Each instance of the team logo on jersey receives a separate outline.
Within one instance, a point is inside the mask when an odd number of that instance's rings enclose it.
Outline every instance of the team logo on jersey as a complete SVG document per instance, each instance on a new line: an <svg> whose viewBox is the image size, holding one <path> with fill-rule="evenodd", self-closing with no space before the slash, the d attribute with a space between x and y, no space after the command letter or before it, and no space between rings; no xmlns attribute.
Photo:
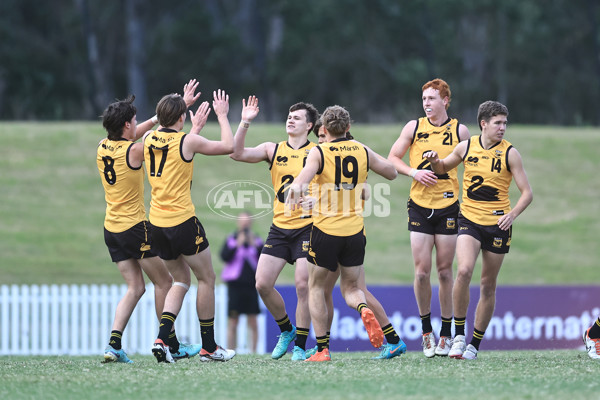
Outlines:
<svg viewBox="0 0 600 400"><path fill-rule="evenodd" d="M494 215L504 215L504 210L493 210L492 213Z"/></svg>
<svg viewBox="0 0 600 400"><path fill-rule="evenodd" d="M495 155L498 159L499 158L502 156L503 152L502 150L495 150Z"/></svg>
<svg viewBox="0 0 600 400"><path fill-rule="evenodd" d="M454 198L454 193L452 192L444 192L443 194L443 198Z"/></svg>
<svg viewBox="0 0 600 400"><path fill-rule="evenodd" d="M500 248L502 247L503 238L499 238L495 237L493 243L493 247Z"/></svg>
<svg viewBox="0 0 600 400"><path fill-rule="evenodd" d="M264 244L264 247L267 248L272 248L273 246L269 244Z"/></svg>
<svg viewBox="0 0 600 400"><path fill-rule="evenodd" d="M145 252L145 251L149 251L151 248L152 247L148 244L144 243L142 243L140 247L140 251Z"/></svg>
<svg viewBox="0 0 600 400"><path fill-rule="evenodd" d="M455 229L456 223L455 219L453 218L447 218L446 224L446 228L449 229Z"/></svg>
<svg viewBox="0 0 600 400"><path fill-rule="evenodd" d="M195 243L197 245L198 245L204 242L204 238L200 236L196 236Z"/></svg>
<svg viewBox="0 0 600 400"><path fill-rule="evenodd" d="M422 225L418 222L412 221L409 223L413 226L419 226Z"/></svg>
<svg viewBox="0 0 600 400"><path fill-rule="evenodd" d="M307 252L309 249L309 241L303 241L302 244L302 252Z"/></svg>
<svg viewBox="0 0 600 400"><path fill-rule="evenodd" d="M312 249L312 248L308 250L308 254L312 257L315 258L316 256L316 255Z"/></svg>

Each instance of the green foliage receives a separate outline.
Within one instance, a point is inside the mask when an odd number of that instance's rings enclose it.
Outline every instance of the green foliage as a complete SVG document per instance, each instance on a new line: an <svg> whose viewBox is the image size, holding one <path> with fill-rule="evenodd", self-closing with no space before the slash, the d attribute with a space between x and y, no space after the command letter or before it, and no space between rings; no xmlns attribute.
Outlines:
<svg viewBox="0 0 600 400"><path fill-rule="evenodd" d="M220 0L165 2L159 0L108 2L57 0L50 3L19 0L4 0L0 6L0 59L0 120L94 119L111 100L136 93L142 114L151 114L152 106L166 93L177 92L188 79L197 77L205 94L221 87L237 98L255 94L261 98L261 120L277 122L290 104L308 100L320 108L339 103L351 110L356 120L372 123L389 123L410 118L420 107L420 88L425 82L438 76L448 81L454 93L453 111L465 121L473 124L478 104L493 98L509 105L512 122L531 124L586 125L599 124L600 92L600 3L590 0L555 0L543 2L527 0L449 2L445 0L414 1L308 0L302 2L257 0ZM128 29L133 22L142 28L138 31ZM132 58L142 66L136 70Z"/></svg>
<svg viewBox="0 0 600 400"><path fill-rule="evenodd" d="M0 125L0 137L4 138L0 152L0 186L2 190L0 212L0 284L87 283L121 283L122 279L111 262L103 240L104 196L95 162L96 146L105 134L98 123L7 123ZM598 282L597 263L600 253L593 233L600 231L600 182L597 178L600 162L596 154L600 143L600 130L592 129L510 126L506 137L520 152L534 192L534 202L516 221L513 233L513 244L499 276L499 284L593 284ZM369 216L365 220L368 241L366 260L367 281L371 284L410 284L413 279L413 265L407 228L405 207L410 183L408 176L399 176L390 186L390 213L388 217ZM237 163L227 157L195 156L192 193L197 213L207 232L217 273L223 266L217 255L224 238L235 226L234 222L212 213L205 202L208 191L222 182L245 179L271 185L267 163L251 164ZM354 124L352 135L386 157L402 126ZM253 123L246 139L247 147L267 141L280 141L286 138L283 124L274 125ZM264 239L271 223L272 213L254 221L254 228ZM215 139L219 136L218 126L212 121L203 130L204 136ZM293 283L293 266L284 269L280 282ZM368 182L373 185L389 182L371 173ZM513 205L519 193L513 186L511 196ZM478 128L470 127L471 135L479 134ZM238 116L231 116L232 125L236 125ZM150 200L146 183L146 203ZM479 278L476 269L474 280Z"/></svg>
<svg viewBox="0 0 600 400"><path fill-rule="evenodd" d="M13 399L42 398L50 400L135 398L154 399L174 398L181 399L196 399L200 393L205 397L216 399L360 399L380 398L393 399L457 399L474 398L497 399L579 399L594 398L600 389L600 382L594 378L600 370L600 364L589 359L585 353L577 351L535 351L505 352L490 351L480 353L478 360L472 362L445 358L425 359L421 352L412 352L391 360L371 360L375 353L333 353L331 363L290 362L289 357L274 362L269 356L239 355L228 363L201 363L195 358L180 361L174 364L159 364L150 356L131 356L135 364L100 364L101 357L0 357L0 397Z"/></svg>

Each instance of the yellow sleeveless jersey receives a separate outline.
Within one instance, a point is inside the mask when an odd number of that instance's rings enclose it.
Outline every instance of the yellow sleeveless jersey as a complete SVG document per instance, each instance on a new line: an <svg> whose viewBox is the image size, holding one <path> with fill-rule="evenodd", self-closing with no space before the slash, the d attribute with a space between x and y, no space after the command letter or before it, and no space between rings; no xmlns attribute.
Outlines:
<svg viewBox="0 0 600 400"><path fill-rule="evenodd" d="M109 232L118 233L125 231L145 219L143 171L141 167L133 169L128 163L127 156L133 143L125 139L114 141L107 138L101 141L97 150L97 164L105 193L105 198L107 205L104 226Z"/></svg>
<svg viewBox="0 0 600 400"><path fill-rule="evenodd" d="M363 202L361 198L362 190L368 175L369 163L367 150L362 144L356 141L343 138L318 145L321 156L321 167L314 180L315 188L312 193L318 194L318 200L315 206L313 225L328 234L342 237L354 235L364 229L363 212Z"/></svg>
<svg viewBox="0 0 600 400"><path fill-rule="evenodd" d="M293 149L285 140L276 145L271 162L270 170L272 182L275 193L275 197L273 205L273 224L278 227L284 229L298 229L309 225L312 221L311 214L301 209L293 211L288 207L285 207L285 200L289 186L300 173L306 162L306 158L311 149L317 145L308 141L298 149Z"/></svg>
<svg viewBox="0 0 600 400"><path fill-rule="evenodd" d="M149 133L144 141L144 158L149 182L152 188L149 217L150 222L154 225L160 227L173 227L182 223L195 215L195 210L191 196L191 188L193 173L193 158L189 160L183 159L182 146L186 133L163 128Z"/></svg>
<svg viewBox="0 0 600 400"><path fill-rule="evenodd" d="M497 224L499 217L507 213L511 210L509 195L509 188L513 177L508 165L508 153L513 146L505 139L487 150L482 147L480 135L470 138L464 160L464 173L461 212L466 218L478 224L488 226Z"/></svg>
<svg viewBox="0 0 600 400"><path fill-rule="evenodd" d="M457 119L448 119L445 123L438 127L431 124L427 117L423 117L418 120L409 151L409 163L412 168L431 170L430 163L421 157L426 151L437 151L441 160L449 155L460 141L458 136L459 124ZM439 209L447 207L456 203L459 191L459 186L456 168L443 175L437 175L438 181L434 186L428 187L413 179L410 191L410 197L415 203L424 208Z"/></svg>

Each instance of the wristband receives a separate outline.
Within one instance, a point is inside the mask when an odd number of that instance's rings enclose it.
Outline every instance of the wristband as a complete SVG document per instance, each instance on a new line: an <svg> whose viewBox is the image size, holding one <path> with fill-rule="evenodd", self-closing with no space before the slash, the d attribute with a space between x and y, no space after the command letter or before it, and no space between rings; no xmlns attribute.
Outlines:
<svg viewBox="0 0 600 400"><path fill-rule="evenodd" d="M157 115L156 115L152 117L151 120L153 124L157 124L158 123L158 119Z"/></svg>
<svg viewBox="0 0 600 400"><path fill-rule="evenodd" d="M411 169L411 170L409 174L412 178L416 178L415 177L418 172L418 169L414 169L415 168Z"/></svg>
<svg viewBox="0 0 600 400"><path fill-rule="evenodd" d="M250 123L251 122L247 121L242 120L240 123L240 124L244 129L248 129L250 125Z"/></svg>

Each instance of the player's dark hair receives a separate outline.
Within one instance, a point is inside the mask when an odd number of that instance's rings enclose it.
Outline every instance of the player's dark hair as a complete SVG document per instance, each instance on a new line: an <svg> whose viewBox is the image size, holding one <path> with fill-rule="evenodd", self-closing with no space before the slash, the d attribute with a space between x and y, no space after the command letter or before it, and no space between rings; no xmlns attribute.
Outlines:
<svg viewBox="0 0 600 400"><path fill-rule="evenodd" d="M478 111L477 119L480 130L482 130L481 121L489 122L494 116L501 115L508 117L509 113L507 107L501 103L494 101L486 101L479 106Z"/></svg>
<svg viewBox="0 0 600 400"><path fill-rule="evenodd" d="M126 122L130 122L137 113L137 110L133 103L135 96L130 94L126 99L117 101L109 104L102 114L102 124L108 134L108 139L113 140L118 140L122 138L124 126Z"/></svg>
<svg viewBox="0 0 600 400"><path fill-rule="evenodd" d="M319 116L318 110L310 103L299 102L289 107L289 112L300 110L305 110L306 114L306 118L307 122L311 123L311 129L313 129L317 120L318 120Z"/></svg>
<svg viewBox="0 0 600 400"><path fill-rule="evenodd" d="M178 94L170 94L162 97L158 103L156 109L156 115L157 115L159 124L164 127L169 127L175 125L181 116L181 115L186 113L187 107L183 98Z"/></svg>

